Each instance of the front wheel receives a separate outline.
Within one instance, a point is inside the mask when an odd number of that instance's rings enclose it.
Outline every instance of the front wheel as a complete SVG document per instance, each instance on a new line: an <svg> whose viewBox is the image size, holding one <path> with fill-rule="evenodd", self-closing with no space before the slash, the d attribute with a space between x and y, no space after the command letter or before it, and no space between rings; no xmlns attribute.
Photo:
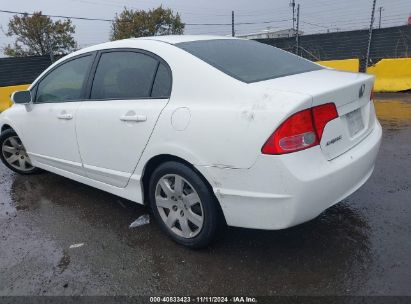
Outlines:
<svg viewBox="0 0 411 304"><path fill-rule="evenodd" d="M149 197L150 203L154 216L161 227L172 239L178 243L191 248L200 248L209 245L215 238L217 233L223 226L223 218L217 202L213 194L203 179L191 168L181 163L171 161L162 164L156 168L151 176L149 186Z"/></svg>
<svg viewBox="0 0 411 304"><path fill-rule="evenodd" d="M1 150L0 157L5 166L14 171L20 174L31 174L36 173L40 170L33 166L24 146L16 132L11 129L8 129L0 134L0 146Z"/></svg>

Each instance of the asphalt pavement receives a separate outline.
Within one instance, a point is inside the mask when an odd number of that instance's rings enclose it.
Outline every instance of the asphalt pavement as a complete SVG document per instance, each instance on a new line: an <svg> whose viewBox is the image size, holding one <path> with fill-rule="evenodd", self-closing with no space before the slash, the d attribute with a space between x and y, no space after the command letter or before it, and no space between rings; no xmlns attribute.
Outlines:
<svg viewBox="0 0 411 304"><path fill-rule="evenodd" d="M264 231L230 228L216 244L204 250L189 250L174 243L163 234L154 222L130 230L129 225L140 216L147 213L144 207L51 173L28 176L21 176L13 173L0 164L0 296L17 295L246 295L254 296L269 295L411 295L411 94L383 94L377 96L376 109L383 128L383 140L374 173L368 182L354 194L327 210L316 219L293 228L279 231Z"/></svg>

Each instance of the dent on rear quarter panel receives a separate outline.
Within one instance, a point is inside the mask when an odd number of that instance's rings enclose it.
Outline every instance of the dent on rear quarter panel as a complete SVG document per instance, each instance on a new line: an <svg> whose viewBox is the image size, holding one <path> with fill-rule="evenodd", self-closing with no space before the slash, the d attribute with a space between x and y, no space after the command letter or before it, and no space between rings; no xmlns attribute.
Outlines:
<svg viewBox="0 0 411 304"><path fill-rule="evenodd" d="M231 169L250 168L261 153L261 147L283 119L291 113L311 105L311 99L299 94L287 94L280 92L249 88L244 94L233 96L219 97L220 103L204 105L202 98L198 104L191 103L189 108L190 116L189 124L182 130L176 130L176 123L174 123L175 113L180 109L178 101L175 106L173 102L176 98L174 96L163 112L150 141L150 145L161 153L161 147L171 155L169 144L173 143L180 148L172 150L184 154L195 155L193 165L202 166L210 166ZM181 157L180 153L175 155Z"/></svg>
<svg viewBox="0 0 411 304"><path fill-rule="evenodd" d="M156 53L169 63L173 76L173 86L170 100L161 115L139 164L140 170L146 161L158 154L171 154L182 158L197 166L213 166L225 168L250 168L261 153L261 147L285 116L304 107L308 107L311 101L309 96L296 93L282 92L266 82L247 84L237 80L212 67L203 61L176 47L167 45L167 51ZM190 113L189 124L180 126L183 119L175 115L180 112L179 108L188 108Z"/></svg>

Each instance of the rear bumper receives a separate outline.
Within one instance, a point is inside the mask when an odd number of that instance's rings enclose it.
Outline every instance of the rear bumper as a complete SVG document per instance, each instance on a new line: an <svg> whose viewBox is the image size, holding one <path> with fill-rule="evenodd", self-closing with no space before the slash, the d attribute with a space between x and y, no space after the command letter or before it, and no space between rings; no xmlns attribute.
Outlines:
<svg viewBox="0 0 411 304"><path fill-rule="evenodd" d="M377 122L372 132L356 146L338 157L330 161L326 160L319 146L295 153L278 156L266 155L260 155L255 164L249 169L228 169L213 167L197 167L206 176L211 177L211 182L216 196L220 203L228 225L240 227L273 230L281 229L293 226L309 220L317 216L326 209L350 195L364 184L372 173L381 141L382 132L381 125Z"/></svg>

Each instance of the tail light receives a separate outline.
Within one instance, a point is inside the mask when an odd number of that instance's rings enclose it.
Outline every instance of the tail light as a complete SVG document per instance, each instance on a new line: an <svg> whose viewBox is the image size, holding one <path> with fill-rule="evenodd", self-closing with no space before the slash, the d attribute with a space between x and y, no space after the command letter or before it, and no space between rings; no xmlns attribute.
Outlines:
<svg viewBox="0 0 411 304"><path fill-rule="evenodd" d="M263 146L261 150L263 154L282 154L294 152L306 149L315 146L319 144L325 127L328 122L338 117L338 114L334 103L329 103L304 110L294 114L279 126L275 132L271 135Z"/></svg>

